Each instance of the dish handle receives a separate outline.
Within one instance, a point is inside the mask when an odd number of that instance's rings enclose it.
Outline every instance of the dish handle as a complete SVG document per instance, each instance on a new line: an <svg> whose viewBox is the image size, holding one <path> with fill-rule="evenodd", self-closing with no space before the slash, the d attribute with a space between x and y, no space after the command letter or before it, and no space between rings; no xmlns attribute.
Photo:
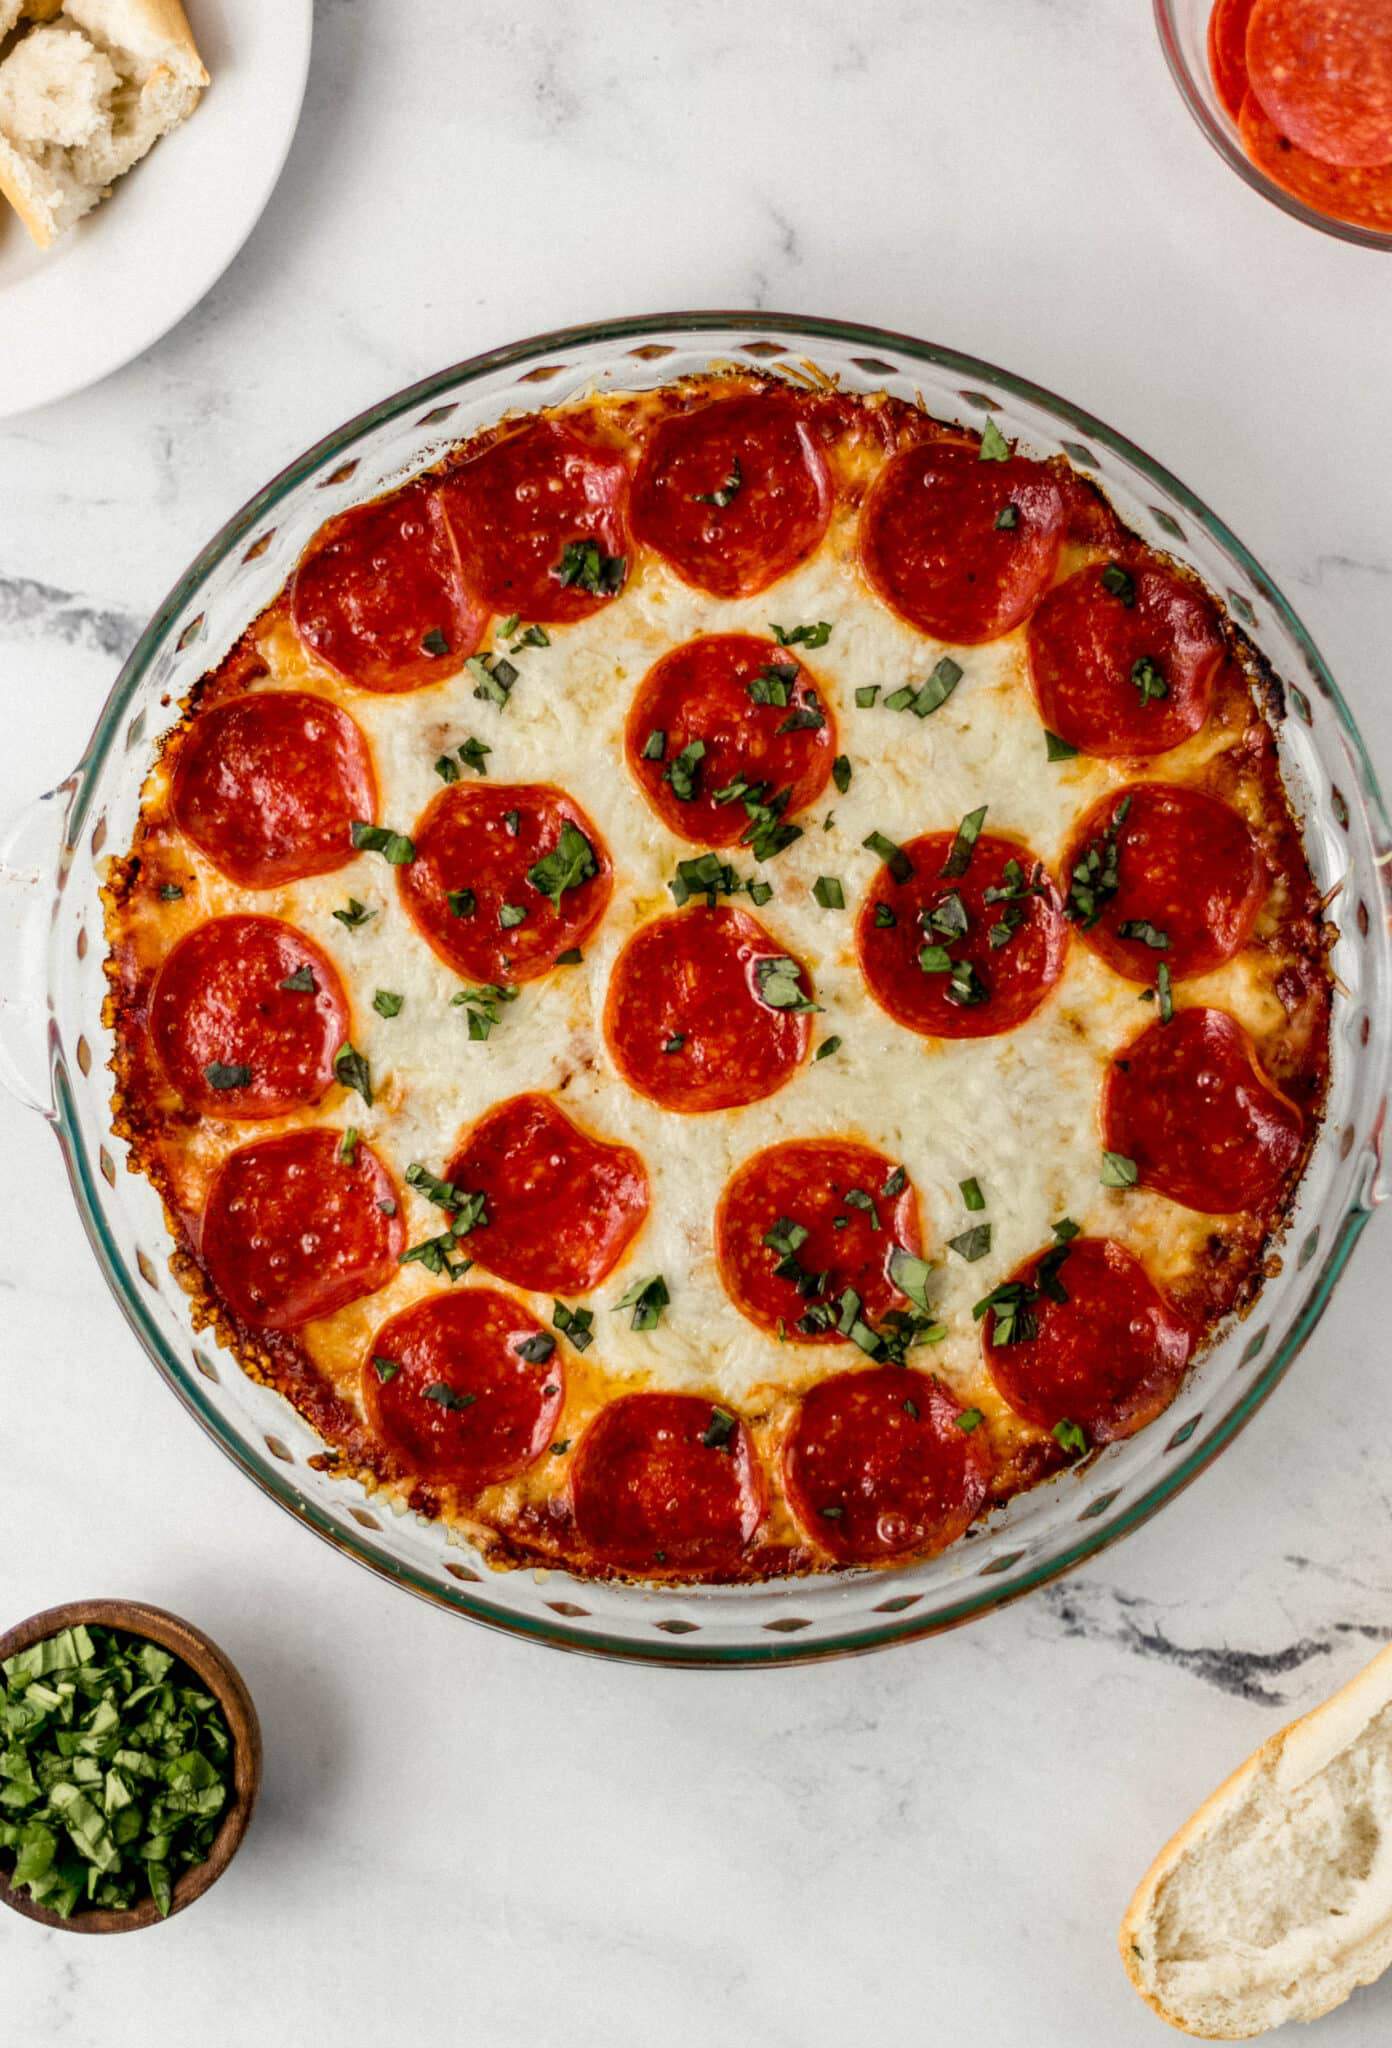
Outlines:
<svg viewBox="0 0 1392 2048"><path fill-rule="evenodd" d="M24 1105L50 1116L53 1108L46 1029L49 1014L48 951L59 885L67 860L66 827L77 780L75 776L29 805L19 816L0 824L0 1083Z"/></svg>

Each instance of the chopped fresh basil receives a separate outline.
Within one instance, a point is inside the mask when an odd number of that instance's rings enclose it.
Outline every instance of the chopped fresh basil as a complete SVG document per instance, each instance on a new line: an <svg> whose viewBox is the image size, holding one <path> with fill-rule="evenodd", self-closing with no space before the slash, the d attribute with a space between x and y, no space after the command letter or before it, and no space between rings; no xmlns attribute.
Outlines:
<svg viewBox="0 0 1392 2048"><path fill-rule="evenodd" d="M992 1237L992 1227L990 1222L976 1225L947 1240L948 1248L957 1253L966 1263L973 1263L990 1253Z"/></svg>
<svg viewBox="0 0 1392 2048"><path fill-rule="evenodd" d="M394 1018L399 1014L404 1004L404 996L395 992L378 989L373 997L373 1009L384 1018Z"/></svg>
<svg viewBox="0 0 1392 2048"><path fill-rule="evenodd" d="M435 771L442 781L449 785L460 781L461 773L459 764L448 754L437 757L434 765Z"/></svg>
<svg viewBox="0 0 1392 2048"><path fill-rule="evenodd" d="M498 1005L515 1001L517 990L497 984L485 984L478 987L461 989L451 999L451 1007L465 1006L469 1038L473 1041L485 1041L498 1021Z"/></svg>
<svg viewBox="0 0 1392 2048"><path fill-rule="evenodd" d="M518 837L520 832L520 811L516 808L507 810L503 814L503 820L504 826L509 835L514 838Z"/></svg>
<svg viewBox="0 0 1392 2048"><path fill-rule="evenodd" d="M940 872L944 878L958 878L966 873L970 864L974 849L987 816L988 806L984 805L966 815L957 828L947 859Z"/></svg>
<svg viewBox="0 0 1392 2048"><path fill-rule="evenodd" d="M291 972L279 985L282 991L302 993L317 993L317 985L312 968L307 962Z"/></svg>
<svg viewBox="0 0 1392 2048"><path fill-rule="evenodd" d="M726 1447L734 1435L737 1427L736 1418L727 1410L717 1405L713 1405L709 1422L699 1439L703 1446L717 1449Z"/></svg>
<svg viewBox="0 0 1392 2048"><path fill-rule="evenodd" d="M472 768L481 776L486 776L487 772L485 761L493 750L474 737L469 737L457 749L458 756L463 765Z"/></svg>
<svg viewBox="0 0 1392 2048"><path fill-rule="evenodd" d="M775 1223L763 1236L762 1243L785 1258L793 1257L810 1235L806 1227L785 1216L780 1216Z"/></svg>
<svg viewBox="0 0 1392 2048"><path fill-rule="evenodd" d="M682 1033L674 1033L663 1043L662 1052L666 1055L674 1055L680 1052L686 1043L686 1035Z"/></svg>
<svg viewBox="0 0 1392 2048"><path fill-rule="evenodd" d="M1081 1234L1081 1227L1072 1219L1066 1216L1052 1226L1053 1234L1058 1242L1064 1244L1068 1243Z"/></svg>
<svg viewBox="0 0 1392 2048"><path fill-rule="evenodd" d="M901 686L884 697L884 707L898 713L908 709L914 702L917 693L912 686Z"/></svg>
<svg viewBox="0 0 1392 2048"><path fill-rule="evenodd" d="M1138 1184L1139 1170L1135 1161L1119 1153L1103 1150L1100 1177L1101 1185L1117 1189L1128 1189Z"/></svg>
<svg viewBox="0 0 1392 2048"><path fill-rule="evenodd" d="M358 928L376 914L375 910L367 909L357 898L349 897L347 906L333 911L331 915L349 929Z"/></svg>
<svg viewBox="0 0 1392 2048"><path fill-rule="evenodd" d="M840 1048L842 1043L840 1036L832 1035L821 1042L813 1056L815 1062L834 1055Z"/></svg>
<svg viewBox="0 0 1392 2048"><path fill-rule="evenodd" d="M881 685L856 686L855 693L855 702L859 708L869 708L874 706L880 691Z"/></svg>
<svg viewBox="0 0 1392 2048"><path fill-rule="evenodd" d="M978 1180L974 1176L958 1183L964 1205L969 1212L980 1212L985 1209L986 1203Z"/></svg>
<svg viewBox="0 0 1392 2048"><path fill-rule="evenodd" d="M663 779L670 784L678 801L689 802L695 798L700 764L706 753L704 741L696 740L687 744L665 769Z"/></svg>
<svg viewBox="0 0 1392 2048"><path fill-rule="evenodd" d="M553 1300L553 1325L568 1341L577 1352L584 1352L593 1341L593 1329L594 1311L587 1308L572 1309L558 1300Z"/></svg>
<svg viewBox="0 0 1392 2048"><path fill-rule="evenodd" d="M373 1090L368 1062L351 1044L345 1043L334 1057L334 1074L342 1085L360 1093L368 1106L373 1104Z"/></svg>
<svg viewBox="0 0 1392 2048"><path fill-rule="evenodd" d="M204 1077L213 1089L223 1091L244 1088L250 1084L252 1077L251 1066L243 1064L228 1064L218 1061L212 1061L203 1069Z"/></svg>
<svg viewBox="0 0 1392 2048"><path fill-rule="evenodd" d="M517 1356L528 1363L544 1363L552 1357L556 1349L555 1340L546 1331L538 1330L513 1347Z"/></svg>
<svg viewBox="0 0 1392 2048"><path fill-rule="evenodd" d="M824 1506L818 1511L823 1518L830 1520L838 1520L844 1517L845 1510L843 1506L834 1504Z"/></svg>
<svg viewBox="0 0 1392 2048"><path fill-rule="evenodd" d="M438 628L431 628L421 637L420 648L423 653L436 657L448 655L450 651L450 644L444 632Z"/></svg>
<svg viewBox="0 0 1392 2048"><path fill-rule="evenodd" d="M910 1397L905 1397L901 1404L903 1412L916 1422L920 1419L920 1411L916 1402Z"/></svg>
<svg viewBox="0 0 1392 2048"><path fill-rule="evenodd" d="M815 692L809 688L804 688L802 703L790 711L789 716L775 728L775 737L801 730L821 730L825 724L825 717Z"/></svg>
<svg viewBox="0 0 1392 2048"><path fill-rule="evenodd" d="M820 621L813 624L800 624L790 629L786 629L770 622L770 631L777 644L785 647L801 645L814 649L824 646L829 639L833 629L830 622Z"/></svg>
<svg viewBox="0 0 1392 2048"><path fill-rule="evenodd" d="M398 1264L421 1263L426 1270L440 1277L447 1277L453 1285L471 1269L473 1262L469 1257L453 1257L457 1247L457 1239L452 1231L447 1230L439 1235L419 1242L400 1254Z"/></svg>
<svg viewBox="0 0 1392 2048"><path fill-rule="evenodd" d="M1169 687L1160 664L1151 656L1141 656L1133 663L1130 673L1130 680L1138 691L1142 704L1165 698L1169 695Z"/></svg>
<svg viewBox="0 0 1392 2048"><path fill-rule="evenodd" d="M651 761L660 761L664 759L666 747L666 733L659 729L653 729L648 735L642 750L642 758Z"/></svg>
<svg viewBox="0 0 1392 2048"><path fill-rule="evenodd" d="M1019 525L1019 507L1010 501L997 514L994 523L995 530L1014 531Z"/></svg>
<svg viewBox="0 0 1392 2048"><path fill-rule="evenodd" d="M984 1418L983 1413L979 1408L972 1407L961 1410L955 1418L956 1426L962 1431L969 1434L979 1427Z"/></svg>
<svg viewBox="0 0 1392 2048"><path fill-rule="evenodd" d="M835 757L832 766L832 778L837 791L843 795L847 793L852 779L852 765L848 757L843 754Z"/></svg>
<svg viewBox="0 0 1392 2048"><path fill-rule="evenodd" d="M869 1216L872 1230L879 1232L882 1228L879 1212L872 1196L865 1190L853 1187L846 1192L844 1199L848 1206L857 1208Z"/></svg>
<svg viewBox="0 0 1392 2048"><path fill-rule="evenodd" d="M448 1412L464 1410L475 1404L478 1397L474 1393L457 1391L443 1381L435 1381L424 1388L422 1397Z"/></svg>
<svg viewBox="0 0 1392 2048"><path fill-rule="evenodd" d="M388 1383L399 1374L401 1367L399 1362L375 1354L372 1358L372 1365L377 1378L383 1384Z"/></svg>
<svg viewBox="0 0 1392 2048"><path fill-rule="evenodd" d="M380 853L389 864L397 866L410 864L416 858L413 841L406 835L391 831L387 828L362 821L353 821L350 826L351 843L356 850Z"/></svg>
<svg viewBox="0 0 1392 2048"><path fill-rule="evenodd" d="M1123 566L1115 562L1110 562L1103 569L1099 579L1102 589L1119 600L1125 608L1132 608L1135 603L1135 586L1133 577Z"/></svg>
<svg viewBox="0 0 1392 2048"><path fill-rule="evenodd" d="M881 929L894 928L897 923L896 915L889 905L882 901L876 903L874 911L874 926Z"/></svg>
<svg viewBox="0 0 1392 2048"><path fill-rule="evenodd" d="M670 1303L670 1295L663 1277L658 1275L647 1280L635 1282L614 1306L615 1312L626 1309L633 1309L631 1327L636 1331L648 1331L658 1326L664 1310Z"/></svg>
<svg viewBox="0 0 1392 2048"><path fill-rule="evenodd" d="M520 673L512 663L502 656L479 655L469 658L463 665L476 684L472 694L478 700L492 703L500 709L505 709Z"/></svg>
<svg viewBox="0 0 1392 2048"><path fill-rule="evenodd" d="M573 587L595 596L612 597L622 589L627 571L627 557L607 555L595 540L586 538L566 543L560 562L550 570L552 577L564 587Z"/></svg>
<svg viewBox="0 0 1392 2048"><path fill-rule="evenodd" d="M902 884L914 874L912 864L902 847L877 830L872 832L861 842L864 848L873 852L887 866L894 881Z"/></svg>
<svg viewBox="0 0 1392 2048"><path fill-rule="evenodd" d="M571 1438L554 1441L549 1447L550 1454L554 1456L560 1456L565 1454L570 1450Z"/></svg>
<svg viewBox="0 0 1392 2048"><path fill-rule="evenodd" d="M927 1298L927 1285L933 1270L927 1261L901 1247L896 1247L891 1253L889 1264L889 1276L894 1286L925 1314L930 1313L930 1305Z"/></svg>
<svg viewBox="0 0 1392 2048"><path fill-rule="evenodd" d="M527 881L549 899L559 914L563 894L595 876L599 872L594 850L588 838L567 818L563 822L556 846L528 870Z"/></svg>
<svg viewBox="0 0 1392 2048"><path fill-rule="evenodd" d="M457 918L465 919L475 915L477 907L477 899L474 889L462 887L447 892L446 901L450 913Z"/></svg>
<svg viewBox="0 0 1392 2048"><path fill-rule="evenodd" d="M1159 1005L1159 1018L1162 1025L1168 1024L1172 1021L1174 1012L1172 995L1171 972L1167 964L1161 961L1157 969L1157 993Z"/></svg>
<svg viewBox="0 0 1392 2048"><path fill-rule="evenodd" d="M355 1163L360 1134L356 1127L349 1126L344 1129L337 1148L337 1159L350 1167Z"/></svg>
<svg viewBox="0 0 1392 2048"><path fill-rule="evenodd" d="M178 1877L206 1860L231 1795L235 1751L223 1712L198 1675L156 1643L121 1631L76 1623L9 1657L0 1668L0 1856L14 1857L6 1873L11 1886L64 1921L80 1907L124 1911L152 1896L161 1915L169 1914Z"/></svg>
<svg viewBox="0 0 1392 2048"><path fill-rule="evenodd" d="M551 645L550 637L543 626L535 623L527 626L509 648L509 654L528 648L545 648ZM511 625L505 624L501 630L505 637L514 630L516 622L516 614Z"/></svg>
<svg viewBox="0 0 1392 2048"><path fill-rule="evenodd" d="M935 932L951 943L968 932L969 917L960 892L954 889L945 893L935 905L921 913L924 928Z"/></svg>
<svg viewBox="0 0 1392 2048"><path fill-rule="evenodd" d="M1085 1430L1079 1425L1065 1417L1054 1425L1051 1433L1062 1449L1068 1452L1080 1455L1088 1450L1088 1440Z"/></svg>
<svg viewBox="0 0 1392 2048"><path fill-rule="evenodd" d="M561 966L570 966L582 964L583 954L580 948L572 947L564 950L556 956L554 965Z"/></svg>
<svg viewBox="0 0 1392 2048"><path fill-rule="evenodd" d="M814 898L821 907L828 909L845 909L845 900L843 887L839 878L828 876L819 876L813 887Z"/></svg>
<svg viewBox="0 0 1392 2048"><path fill-rule="evenodd" d="M165 882L159 886L158 895L160 899L167 902L182 899L185 893L183 887L177 884Z"/></svg>
<svg viewBox="0 0 1392 2048"><path fill-rule="evenodd" d="M927 680L914 695L911 707L915 715L921 719L936 711L946 702L962 679L964 672L958 663L949 656L944 656L938 662Z"/></svg>
<svg viewBox="0 0 1392 2048"><path fill-rule="evenodd" d="M719 509L727 508L743 487L743 475L739 460L736 456L731 458L729 470L722 484L711 492L699 492L692 494L694 502L707 504Z"/></svg>
<svg viewBox="0 0 1392 2048"><path fill-rule="evenodd" d="M520 622L520 613L514 611L500 621L496 630L496 638L505 639L515 632Z"/></svg>
<svg viewBox="0 0 1392 2048"><path fill-rule="evenodd" d="M504 929L511 929L521 925L527 919L528 913L526 906L503 903L498 910L498 925Z"/></svg>
<svg viewBox="0 0 1392 2048"><path fill-rule="evenodd" d="M798 681L800 671L796 663L767 665L751 678L746 687L752 703L786 709Z"/></svg>
<svg viewBox="0 0 1392 2048"><path fill-rule="evenodd" d="M1121 939L1134 941L1143 944L1153 950L1164 951L1169 949L1170 940L1168 934L1147 920L1123 920L1118 927L1118 935Z"/></svg>
<svg viewBox="0 0 1392 2048"><path fill-rule="evenodd" d="M767 956L756 961L755 969L759 998L767 1006L774 1009L801 1012L817 1011L820 1007L808 998L801 985L799 965L788 956Z"/></svg>
<svg viewBox="0 0 1392 2048"><path fill-rule="evenodd" d="M1079 751L1078 747L1068 742L1052 731L1046 728L1044 732L1046 747L1046 757L1049 762L1059 762L1074 759Z"/></svg>
<svg viewBox="0 0 1392 2048"><path fill-rule="evenodd" d="M1097 922L1106 903L1116 893L1120 882L1119 865L1122 847L1121 831L1129 812L1131 799L1125 796L1113 809L1109 825L1099 836L1089 842L1073 868L1064 909L1065 915L1083 929L1088 929Z"/></svg>
<svg viewBox="0 0 1392 2048"><path fill-rule="evenodd" d="M1010 445L1000 431L993 419L988 418L982 431L979 454L979 460L1002 462L1009 460L1011 456Z"/></svg>
<svg viewBox="0 0 1392 2048"><path fill-rule="evenodd" d="M770 900L774 892L771 884L765 880L751 881L748 885L748 892L752 901L756 906L761 907Z"/></svg>
<svg viewBox="0 0 1392 2048"><path fill-rule="evenodd" d="M893 1199L903 1192L907 1185L907 1175L903 1166L894 1166L879 1191L885 1199Z"/></svg>

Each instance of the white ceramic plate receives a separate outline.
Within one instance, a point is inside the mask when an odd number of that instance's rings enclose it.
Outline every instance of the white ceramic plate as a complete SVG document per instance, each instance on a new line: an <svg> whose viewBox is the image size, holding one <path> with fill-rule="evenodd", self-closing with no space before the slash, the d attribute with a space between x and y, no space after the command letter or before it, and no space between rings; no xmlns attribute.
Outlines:
<svg viewBox="0 0 1392 2048"><path fill-rule="evenodd" d="M186 13L213 82L189 122L159 143L98 208L47 253L34 248L15 211L0 199L0 418L69 396L125 364L166 333L203 297L241 249L267 202L288 154L304 96L312 33L312 0L186 0Z"/></svg>

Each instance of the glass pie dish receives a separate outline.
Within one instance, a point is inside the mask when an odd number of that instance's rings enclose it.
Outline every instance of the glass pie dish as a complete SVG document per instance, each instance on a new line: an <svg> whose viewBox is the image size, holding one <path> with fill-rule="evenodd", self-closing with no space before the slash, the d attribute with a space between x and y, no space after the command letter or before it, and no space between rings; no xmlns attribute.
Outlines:
<svg viewBox="0 0 1392 2048"><path fill-rule="evenodd" d="M344 1553L427 1599L505 1631L565 1648L656 1663L737 1666L796 1661L884 1646L971 1620L1089 1558L1154 1512L1217 1456L1278 1382L1310 1333L1381 1193L1381 1136L1392 1044L1392 955L1382 881L1392 837L1372 768L1333 678L1289 604L1229 530L1166 470L1093 417L1027 382L967 356L881 331L809 319L709 313L636 319L546 335L457 365L382 402L299 457L230 520L181 577L125 664L76 771L14 824L0 852L0 1076L54 1124L87 1235L120 1307L161 1375L211 1436L265 1492ZM381 491L499 418L589 392L651 387L720 364L756 365L796 379L833 376L846 389L920 400L937 416L979 426L988 415L1034 454L1061 453L1098 481L1139 536L1187 561L1225 601L1285 685L1280 755L1315 874L1339 924L1331 1086L1326 1122L1301 1188L1277 1271L1251 1310L1212 1345L1170 1410L1147 1430L1011 1502L946 1553L887 1574L859 1570L750 1586L667 1589L574 1579L562 1571L494 1573L444 1526L395 1512L320 1468L318 1439L280 1396L247 1378L207 1334L195 1334L186 1295L168 1272L169 1242L158 1200L147 1182L128 1173L110 1122L101 887L104 857L129 843L150 756L182 697L280 588L312 532L328 517Z"/></svg>

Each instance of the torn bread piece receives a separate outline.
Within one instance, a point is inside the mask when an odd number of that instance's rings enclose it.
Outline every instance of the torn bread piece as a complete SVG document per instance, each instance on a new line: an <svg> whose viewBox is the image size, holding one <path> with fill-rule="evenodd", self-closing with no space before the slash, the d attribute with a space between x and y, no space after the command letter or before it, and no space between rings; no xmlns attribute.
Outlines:
<svg viewBox="0 0 1392 2048"><path fill-rule="evenodd" d="M1318 2019L1392 1964L1392 1652L1390 1648L1330 1700L1274 1735L1221 1786L1162 1851L1135 1894L1119 1931L1122 1960L1137 1990L1158 2015L1180 2030L1207 2040L1249 2039L1290 2021Z"/></svg>
<svg viewBox="0 0 1392 2048"><path fill-rule="evenodd" d="M12 43L0 64L0 189L16 208L36 243L45 248L109 193L111 186L163 136L191 114L208 80L178 0L68 0L54 13L45 0L27 0L22 15L51 14ZM13 0L0 0L0 25L7 5L13 10Z"/></svg>

